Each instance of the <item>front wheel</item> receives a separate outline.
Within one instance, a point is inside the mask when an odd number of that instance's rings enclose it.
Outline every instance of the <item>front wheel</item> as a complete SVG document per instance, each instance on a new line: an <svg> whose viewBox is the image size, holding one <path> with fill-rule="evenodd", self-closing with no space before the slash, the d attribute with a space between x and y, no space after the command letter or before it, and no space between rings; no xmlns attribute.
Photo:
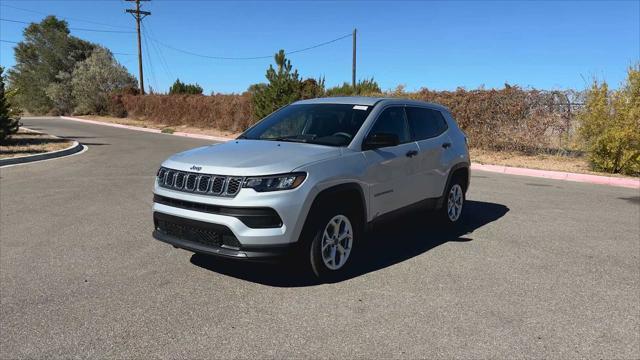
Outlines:
<svg viewBox="0 0 640 360"><path fill-rule="evenodd" d="M462 216L465 198L465 195L462 183L459 178L454 178L449 185L446 194L445 200L441 212L442 217L446 224L450 225L459 223Z"/></svg>
<svg viewBox="0 0 640 360"><path fill-rule="evenodd" d="M315 233L310 248L309 256L311 268L315 276L320 279L327 280L334 280L339 278L344 275L349 265L352 258L352 253L357 235L357 222L354 216L346 211L336 211L322 217L315 229Z"/></svg>

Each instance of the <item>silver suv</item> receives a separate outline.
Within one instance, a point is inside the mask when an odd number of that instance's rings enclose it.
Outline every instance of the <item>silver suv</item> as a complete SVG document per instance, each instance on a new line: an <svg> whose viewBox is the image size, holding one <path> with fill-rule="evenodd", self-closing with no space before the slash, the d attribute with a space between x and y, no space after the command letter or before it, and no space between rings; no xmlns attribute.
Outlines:
<svg viewBox="0 0 640 360"><path fill-rule="evenodd" d="M469 180L469 158L466 138L447 109L440 105L401 99L358 97L340 97L298 101L271 114L247 130L235 140L194 149L173 155L163 163L157 174L154 190L154 237L177 247L196 252L239 259L264 259L290 255L303 260L319 278L330 278L343 275L355 251L365 252L365 232L375 221L418 205L435 209L445 224L454 224L460 221Z"/></svg>

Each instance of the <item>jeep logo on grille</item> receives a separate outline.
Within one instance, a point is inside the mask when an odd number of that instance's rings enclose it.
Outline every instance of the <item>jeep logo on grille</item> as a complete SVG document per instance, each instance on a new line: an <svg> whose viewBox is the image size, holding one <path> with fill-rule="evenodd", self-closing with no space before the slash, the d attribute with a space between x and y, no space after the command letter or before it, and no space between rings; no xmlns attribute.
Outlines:
<svg viewBox="0 0 640 360"><path fill-rule="evenodd" d="M194 165L189 169L195 171L199 171L203 168L202 167Z"/></svg>

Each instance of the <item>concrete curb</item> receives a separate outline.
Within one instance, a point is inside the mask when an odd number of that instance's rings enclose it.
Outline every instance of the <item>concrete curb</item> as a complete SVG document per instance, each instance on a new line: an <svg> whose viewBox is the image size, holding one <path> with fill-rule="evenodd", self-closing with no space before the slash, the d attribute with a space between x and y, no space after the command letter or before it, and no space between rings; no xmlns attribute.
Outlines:
<svg viewBox="0 0 640 360"><path fill-rule="evenodd" d="M0 159L0 167L27 163L38 161L46 160L72 155L81 151L84 149L84 146L77 141L73 141L72 145L64 149L45 153L16 157L4 159ZM33 130L24 128L32 132L38 132Z"/></svg>
<svg viewBox="0 0 640 360"><path fill-rule="evenodd" d="M534 177L577 182L606 185L629 188L640 189L640 179L633 178L615 177L554 171L523 168L495 165L472 163L471 169L475 170L515 175ZM142 131L154 133L161 133L161 130L112 123L108 123L65 116L59 118L92 124L122 128L132 130ZM179 132L165 135L172 135L200 139L225 142L233 139L230 138Z"/></svg>
<svg viewBox="0 0 640 360"><path fill-rule="evenodd" d="M61 119L74 121L97 125L108 126L132 130L141 131L152 133L168 135L172 135L191 138L208 140L225 142L231 140L230 138L207 135L199 134L195 134L182 132L164 133L163 134L161 130L157 129L146 128L128 125L113 123L102 122L93 120L82 119L73 117L65 116L60 116Z"/></svg>
<svg viewBox="0 0 640 360"><path fill-rule="evenodd" d="M558 180L572 181L586 183L606 185L630 188L640 189L640 179L620 177L613 177L597 175L573 173L556 171L542 170L523 168L495 165L472 163L471 169L476 170L514 175L534 177Z"/></svg>

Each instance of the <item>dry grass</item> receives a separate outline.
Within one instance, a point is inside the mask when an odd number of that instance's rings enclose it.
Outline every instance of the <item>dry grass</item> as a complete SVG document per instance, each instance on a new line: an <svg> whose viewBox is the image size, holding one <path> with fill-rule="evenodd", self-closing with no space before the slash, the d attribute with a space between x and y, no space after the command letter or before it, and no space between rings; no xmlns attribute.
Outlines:
<svg viewBox="0 0 640 360"><path fill-rule="evenodd" d="M18 133L11 136L6 145L0 145L0 159L17 157L22 156L32 155L64 149L72 145L73 141L66 139L54 137L46 134L33 132L21 128Z"/></svg>
<svg viewBox="0 0 640 360"><path fill-rule="evenodd" d="M129 117L176 128L182 125L203 129L216 129L233 133L241 132L254 123L251 98L248 94L234 95L217 94L212 96L194 95L148 95L144 96L124 95L111 99L112 107L121 107Z"/></svg>

